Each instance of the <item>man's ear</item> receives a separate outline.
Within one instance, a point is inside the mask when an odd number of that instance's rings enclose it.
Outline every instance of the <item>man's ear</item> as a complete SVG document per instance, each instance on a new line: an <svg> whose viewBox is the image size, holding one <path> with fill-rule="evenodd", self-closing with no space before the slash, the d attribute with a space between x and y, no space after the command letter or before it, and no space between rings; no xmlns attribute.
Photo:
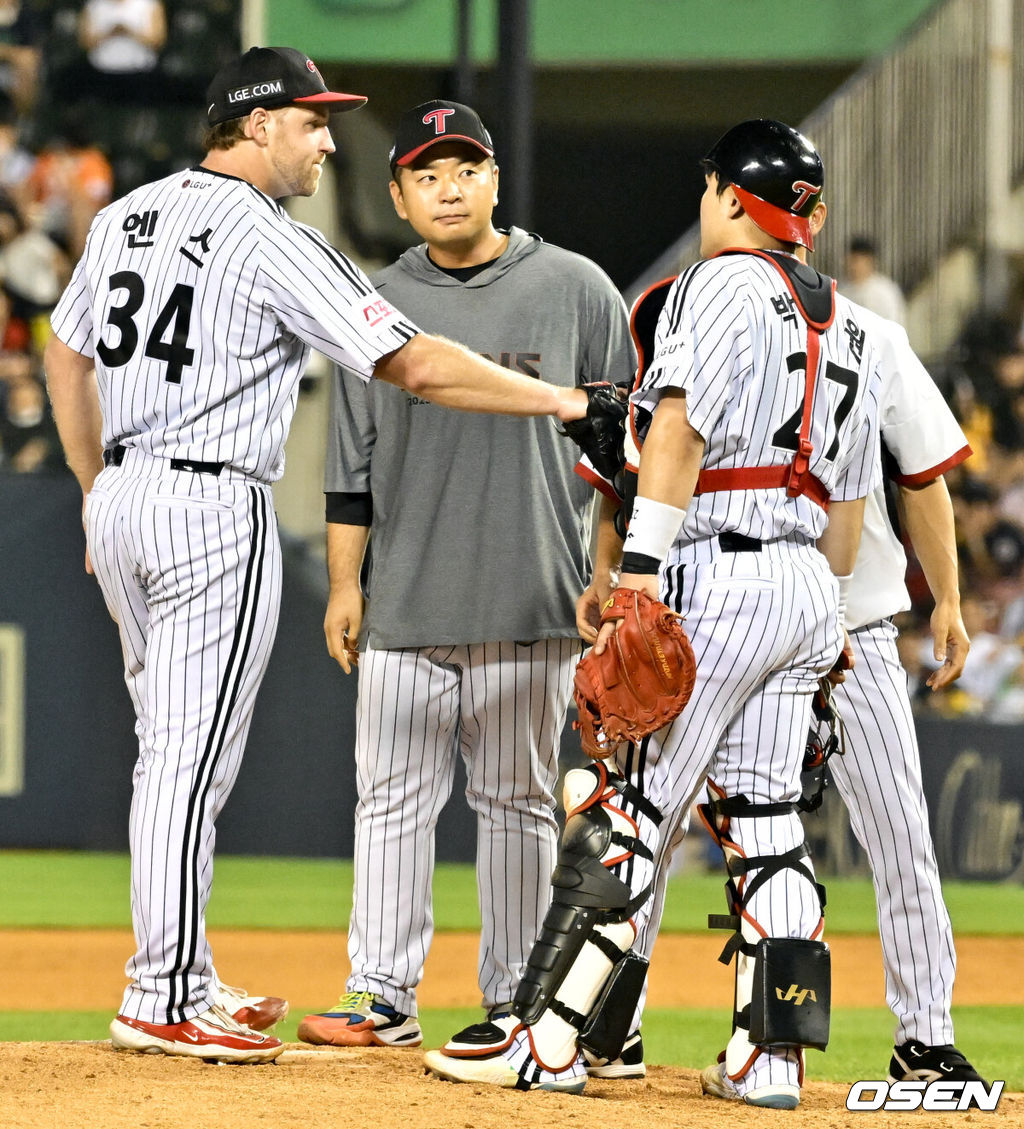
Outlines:
<svg viewBox="0 0 1024 1129"><path fill-rule="evenodd" d="M812 237L816 238L824 226L827 216L827 207L823 201L819 201L809 218L809 224Z"/></svg>
<svg viewBox="0 0 1024 1129"><path fill-rule="evenodd" d="M732 185L728 185L723 191L719 198L728 218L731 219L736 219L744 214L744 208L738 197L733 189Z"/></svg>
<svg viewBox="0 0 1024 1129"><path fill-rule="evenodd" d="M258 107L249 113L244 129L245 135L263 147L267 144L268 136L268 124L271 118L270 112L262 107Z"/></svg>
<svg viewBox="0 0 1024 1129"><path fill-rule="evenodd" d="M495 206L498 204L499 196L499 180L500 168L495 164L493 167L493 175L494 191L493 202Z"/></svg>
<svg viewBox="0 0 1024 1129"><path fill-rule="evenodd" d="M392 179L389 183L389 189L396 212L401 219L408 220L408 216L405 207L400 185L396 179Z"/></svg>

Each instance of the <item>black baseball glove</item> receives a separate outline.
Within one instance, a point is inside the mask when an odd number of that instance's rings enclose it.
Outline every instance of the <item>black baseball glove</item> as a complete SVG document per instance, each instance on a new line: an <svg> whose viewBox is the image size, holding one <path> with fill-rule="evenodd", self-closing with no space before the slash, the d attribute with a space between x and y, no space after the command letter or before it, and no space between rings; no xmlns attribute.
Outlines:
<svg viewBox="0 0 1024 1129"><path fill-rule="evenodd" d="M581 419L564 424L564 434L573 440L581 449L601 476L611 481L621 474L624 464L625 423L628 412L628 393L626 387L608 382L595 382L581 385L588 397L587 415Z"/></svg>

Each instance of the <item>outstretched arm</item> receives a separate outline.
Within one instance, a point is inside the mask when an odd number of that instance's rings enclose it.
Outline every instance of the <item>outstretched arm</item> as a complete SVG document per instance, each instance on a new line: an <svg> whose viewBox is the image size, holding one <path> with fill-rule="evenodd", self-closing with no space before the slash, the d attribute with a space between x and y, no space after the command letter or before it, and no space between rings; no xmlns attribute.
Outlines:
<svg viewBox="0 0 1024 1129"><path fill-rule="evenodd" d="M554 415L563 422L581 419L587 414L587 394L579 389L555 385L511 372L489 361L452 341L427 334L418 334L406 344L378 361L373 375L441 406L466 411L524 416Z"/></svg>

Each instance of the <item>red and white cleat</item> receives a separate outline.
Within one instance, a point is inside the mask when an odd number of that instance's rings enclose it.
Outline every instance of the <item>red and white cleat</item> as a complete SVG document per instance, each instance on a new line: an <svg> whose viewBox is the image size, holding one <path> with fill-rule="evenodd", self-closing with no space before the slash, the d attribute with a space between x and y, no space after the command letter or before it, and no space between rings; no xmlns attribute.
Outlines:
<svg viewBox="0 0 1024 1129"><path fill-rule="evenodd" d="M270 1029L287 1015L289 1005L287 1000L278 997L250 995L243 989L219 983L214 996L214 1003L229 1013L236 1022L255 1031L265 1031Z"/></svg>
<svg viewBox="0 0 1024 1129"><path fill-rule="evenodd" d="M115 1050L189 1057L225 1063L263 1063L273 1061L284 1049L284 1044L274 1037L254 1031L236 1022L230 1014L217 1005L193 1019L173 1024L157 1024L119 1015L110 1024L111 1040Z"/></svg>

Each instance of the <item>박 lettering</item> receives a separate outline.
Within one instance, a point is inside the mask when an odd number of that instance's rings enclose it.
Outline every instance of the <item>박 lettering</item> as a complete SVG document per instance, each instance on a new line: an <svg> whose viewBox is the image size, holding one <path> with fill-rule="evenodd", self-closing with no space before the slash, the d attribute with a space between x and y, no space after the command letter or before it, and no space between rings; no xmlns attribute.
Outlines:
<svg viewBox="0 0 1024 1129"><path fill-rule="evenodd" d="M791 294L782 293L771 298L771 303L776 313L780 315L783 321L791 321L795 324L797 320L795 302Z"/></svg>

